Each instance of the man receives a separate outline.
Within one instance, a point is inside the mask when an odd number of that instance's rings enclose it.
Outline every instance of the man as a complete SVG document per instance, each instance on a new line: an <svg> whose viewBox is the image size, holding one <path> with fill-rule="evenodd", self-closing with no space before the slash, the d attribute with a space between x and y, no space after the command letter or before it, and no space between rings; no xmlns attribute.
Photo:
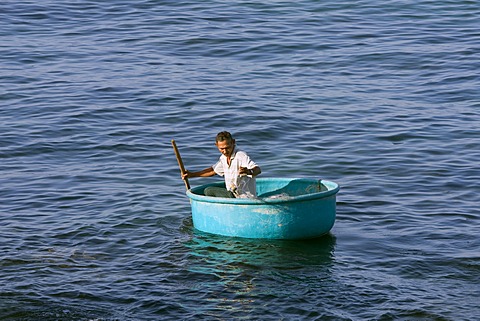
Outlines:
<svg viewBox="0 0 480 321"><path fill-rule="evenodd" d="M261 169L245 152L237 150L235 144L235 140L229 132L224 131L217 134L215 144L222 155L216 164L203 170L196 172L192 172L186 171L183 176L182 179L197 177L210 177L216 174L225 177L225 182L226 188L216 187L207 187L204 192L206 196L222 197L231 198L237 197L241 198L248 197L256 197L256 184L255 177L261 173Z"/></svg>

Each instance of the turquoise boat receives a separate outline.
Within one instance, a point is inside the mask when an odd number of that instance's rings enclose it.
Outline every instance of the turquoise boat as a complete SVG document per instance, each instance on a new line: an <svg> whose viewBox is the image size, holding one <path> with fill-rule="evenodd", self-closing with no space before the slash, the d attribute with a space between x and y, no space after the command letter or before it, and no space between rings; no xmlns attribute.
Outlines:
<svg viewBox="0 0 480 321"><path fill-rule="evenodd" d="M319 237L329 232L334 224L336 216L336 195L340 187L335 182L315 179L295 178L258 178L256 182L257 190L257 198L223 198L204 196L205 187L212 186L225 187L224 182L217 182L196 187L186 191L191 203L193 225L197 229L204 232L233 237L273 239L306 239Z"/></svg>

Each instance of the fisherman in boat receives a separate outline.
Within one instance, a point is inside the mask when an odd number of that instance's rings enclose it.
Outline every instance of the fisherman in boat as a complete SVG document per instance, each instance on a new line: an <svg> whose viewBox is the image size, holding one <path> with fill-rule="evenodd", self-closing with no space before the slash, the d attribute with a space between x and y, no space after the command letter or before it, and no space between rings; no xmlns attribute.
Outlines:
<svg viewBox="0 0 480 321"><path fill-rule="evenodd" d="M207 196L231 198L252 198L256 197L256 184L255 177L261 173L260 167L244 152L236 149L235 140L229 132L224 131L217 134L215 144L222 155L220 157L218 162L214 165L198 172L193 172L185 171L182 177L184 179L196 177L210 177L216 175L224 176L226 188L209 186L205 189L204 194Z"/></svg>

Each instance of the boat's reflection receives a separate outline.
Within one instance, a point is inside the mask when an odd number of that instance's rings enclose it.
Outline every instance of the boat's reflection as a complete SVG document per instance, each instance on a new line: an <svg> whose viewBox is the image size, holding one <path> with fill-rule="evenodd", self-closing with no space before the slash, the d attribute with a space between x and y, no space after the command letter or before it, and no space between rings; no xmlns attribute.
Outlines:
<svg viewBox="0 0 480 321"><path fill-rule="evenodd" d="M184 243L189 252L187 269L206 293L209 307L204 307L204 312L215 318L221 315L227 311L239 313L253 313L257 301L263 302L267 297L281 295L282 291L288 291L288 284L293 284L294 288L302 284L307 287L309 282L317 283L330 279L331 269L333 264L336 239L334 235L327 234L319 238L307 240L271 240L236 238L222 236L204 233L197 230L193 230L192 238Z"/></svg>
<svg viewBox="0 0 480 321"><path fill-rule="evenodd" d="M305 240L278 240L252 239L228 237L205 233L194 229L192 237L185 245L190 249L192 255L198 259L202 258L209 262L216 264L234 264L256 268L277 268L281 269L296 268L300 268L310 265L323 265L331 263L334 251L336 239L335 236L330 233L318 238Z"/></svg>

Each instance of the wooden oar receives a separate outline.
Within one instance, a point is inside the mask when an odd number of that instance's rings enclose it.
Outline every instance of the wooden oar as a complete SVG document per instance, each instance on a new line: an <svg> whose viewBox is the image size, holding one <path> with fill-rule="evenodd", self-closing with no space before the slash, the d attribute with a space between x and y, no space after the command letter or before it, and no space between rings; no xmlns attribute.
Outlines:
<svg viewBox="0 0 480 321"><path fill-rule="evenodd" d="M177 160L181 172L182 178L185 172L186 172L184 167L183 162L178 149L174 140L171 141ZM190 190L190 186L189 182L187 178L185 178L184 181L185 185L187 190Z"/></svg>

